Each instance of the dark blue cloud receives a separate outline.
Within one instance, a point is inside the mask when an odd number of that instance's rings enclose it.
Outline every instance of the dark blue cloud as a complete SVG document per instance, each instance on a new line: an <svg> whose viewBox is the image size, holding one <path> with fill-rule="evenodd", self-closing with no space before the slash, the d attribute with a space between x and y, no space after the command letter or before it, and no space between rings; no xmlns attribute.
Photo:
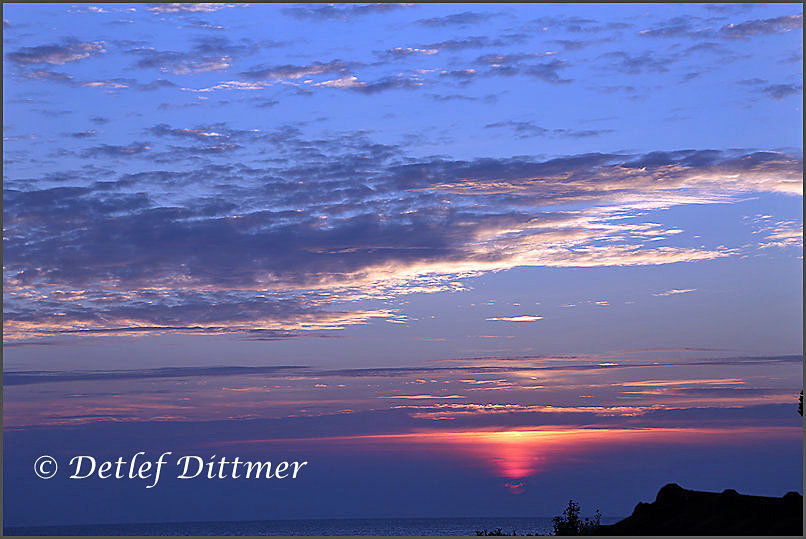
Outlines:
<svg viewBox="0 0 806 539"><path fill-rule="evenodd" d="M434 17L417 20L416 23L425 26L430 27L461 26L480 23L488 20L496 15L494 14L467 11L439 17Z"/></svg>
<svg viewBox="0 0 806 539"><path fill-rule="evenodd" d="M86 59L106 52L104 48L104 43L99 41L95 42L83 42L72 38L61 43L26 47L7 53L5 58L18 66L31 66L39 64L61 65Z"/></svg>
<svg viewBox="0 0 806 539"><path fill-rule="evenodd" d="M373 4L353 4L344 6L340 6L332 4L309 4L301 6L289 7L283 9L284 13L294 18L318 21L324 21L335 20L348 21L355 17L390 12L406 7L406 4L386 3L377 3Z"/></svg>

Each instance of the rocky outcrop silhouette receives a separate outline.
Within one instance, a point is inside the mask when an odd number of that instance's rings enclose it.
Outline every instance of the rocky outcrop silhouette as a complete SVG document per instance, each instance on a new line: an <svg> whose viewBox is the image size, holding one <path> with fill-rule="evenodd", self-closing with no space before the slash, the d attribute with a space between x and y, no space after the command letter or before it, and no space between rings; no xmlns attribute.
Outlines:
<svg viewBox="0 0 806 539"><path fill-rule="evenodd" d="M612 525L603 525L594 533L601 535L723 535L729 536L744 535L803 535L803 498L798 492L790 492L780 498L739 494L731 489L719 493L688 490L673 483L662 487L653 503L638 503L632 515Z"/></svg>

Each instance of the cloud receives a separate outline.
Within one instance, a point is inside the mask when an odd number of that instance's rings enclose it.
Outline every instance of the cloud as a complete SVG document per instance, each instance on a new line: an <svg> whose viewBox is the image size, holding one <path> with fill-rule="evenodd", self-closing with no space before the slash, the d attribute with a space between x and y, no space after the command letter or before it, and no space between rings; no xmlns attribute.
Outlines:
<svg viewBox="0 0 806 539"><path fill-rule="evenodd" d="M437 101L443 102L456 101L480 101L489 103L493 103L497 102L498 98L494 93L483 97L478 97L461 94L449 94L445 95L441 94L429 94L429 97Z"/></svg>
<svg viewBox="0 0 806 539"><path fill-rule="evenodd" d="M422 78L414 74L401 74L383 77L369 82L361 80L356 76L352 74L354 68L360 65L355 63L347 64L339 60L328 62L314 62L306 66L289 65L261 68L256 68L241 75L253 80L249 82L229 81L207 88L192 90L198 92L208 92L218 90L263 90L276 83L291 84L310 93L309 88L332 88L351 91L368 95L395 89L417 89L423 86ZM297 82L306 77L313 77L336 74L338 78L319 80L309 79Z"/></svg>
<svg viewBox="0 0 806 539"><path fill-rule="evenodd" d="M143 57L135 64L140 68L157 68L163 71L168 71L179 75L225 70L232 66L232 59L230 56L204 57L192 57L182 53L166 51L142 50L137 52Z"/></svg>
<svg viewBox="0 0 806 539"><path fill-rule="evenodd" d="M440 77L446 77L456 79L460 81L465 82L472 80L479 73L474 69L464 69L460 70L440 70Z"/></svg>
<svg viewBox="0 0 806 539"><path fill-rule="evenodd" d="M262 68L255 68L241 74L246 78L252 80L284 80L282 79L294 80L313 75L321 75L337 73L347 73L351 67L340 60L334 60L329 62L316 62L306 65L285 65Z"/></svg>
<svg viewBox="0 0 806 539"><path fill-rule="evenodd" d="M553 58L546 62L530 63L539 58L549 56L554 53L532 53L528 54L510 54L506 55L494 54L483 55L476 59L476 64L488 67L487 75L496 75L507 76L524 75L555 84L564 84L572 82L572 79L561 79L560 72L568 68L569 64L564 60Z"/></svg>
<svg viewBox="0 0 806 539"><path fill-rule="evenodd" d="M92 129L84 131L71 133L67 136L80 139L85 138L89 138L94 136L98 133L94 130Z"/></svg>
<svg viewBox="0 0 806 539"><path fill-rule="evenodd" d="M793 220L773 221L771 215L755 216L752 221L756 226L752 233L763 236L763 241L759 241L759 247L763 249L776 248L802 248L803 244L803 227L802 222L798 222Z"/></svg>
<svg viewBox="0 0 806 539"><path fill-rule="evenodd" d="M199 93L204 93L213 92L219 90L255 91L264 90L270 86L270 84L260 81L223 81L215 85L209 87L193 89L194 88L183 88L183 90L191 91Z"/></svg>
<svg viewBox="0 0 806 539"><path fill-rule="evenodd" d="M185 14L212 13L224 9L238 6L238 4L228 3L164 3L160 4L150 4L146 11L158 14ZM243 6L248 6L248 4L243 4Z"/></svg>
<svg viewBox="0 0 806 539"><path fill-rule="evenodd" d="M56 82L71 85L75 84L73 77L65 73L42 70L37 70L33 71L27 71L20 75L21 80L38 80L50 82Z"/></svg>
<svg viewBox="0 0 806 539"><path fill-rule="evenodd" d="M132 12L136 11L136 8L112 8L108 6L106 8L102 7L95 6L89 5L90 6L79 7L75 7L65 10L69 13L88 13L101 14L121 12Z"/></svg>
<svg viewBox="0 0 806 539"><path fill-rule="evenodd" d="M139 68L152 68L181 75L226 70L232 66L234 59L244 57L255 53L265 46L276 46L280 44L266 42L260 45L245 39L236 43L225 37L209 37L197 38L189 51L162 51L149 47L139 47L128 50L124 53L140 57L135 66Z"/></svg>
<svg viewBox="0 0 806 539"><path fill-rule="evenodd" d="M154 429L166 428L155 437L164 442L167 433L180 439L199 427L197 421L206 421L208 428L224 428L228 434L241 430L245 440L253 440L256 430L271 438L419 432L450 425L450 429L478 428L482 430L545 425L565 425L631 428L666 425L700 427L714 423L750 427L787 424L798 430L792 415L797 388L785 383L770 387L770 380L793 371L802 361L802 356L718 358L709 360L628 361L615 365L595 356L584 359L534 356L530 358L458 358L458 365L330 370L299 365L239 366L235 365L75 371L46 370L6 372L4 376L9 386L17 386L4 410L6 423L13 433L30 426L65 425L72 429L83 423L127 423L154 436ZM46 400L34 409L24 405L24 397L34 390ZM175 384L181 383L186 401L176 401ZM594 395L583 400L567 398L579 390ZM726 366L731 365L732 378L723 377ZM30 386L35 385L50 384L46 392ZM69 409L53 412L66 401ZM700 376L690 377L694 365Z"/></svg>
<svg viewBox="0 0 806 539"><path fill-rule="evenodd" d="M803 164L799 157L772 152L734 153L709 150L683 150L671 152L653 152L641 155L623 155L594 153L569 156L541 162L527 159L479 159L472 161L433 160L394 168L399 184L408 188L424 188L466 194L497 194L525 192L532 188L540 190L542 204L583 198L619 197L634 189L650 188L659 203L663 192L684 191L697 186L706 190L733 191L759 190L802 195L802 181L799 176Z"/></svg>
<svg viewBox="0 0 806 539"><path fill-rule="evenodd" d="M278 100L267 98L255 98L251 100L251 102L255 108L269 108L279 104Z"/></svg>
<svg viewBox="0 0 806 539"><path fill-rule="evenodd" d="M667 296L683 294L693 292L697 289L673 289L660 293L656 293L652 295L662 297Z"/></svg>
<svg viewBox="0 0 806 539"><path fill-rule="evenodd" d="M733 4L709 4L704 6L706 10L721 14L728 13L735 13L752 10L754 8L758 5L747 3L735 3Z"/></svg>
<svg viewBox="0 0 806 539"><path fill-rule="evenodd" d="M579 40L556 39L549 42L551 43L555 43L561 46L565 51L577 51L595 45L611 41L609 38L599 38L601 39Z"/></svg>
<svg viewBox="0 0 806 539"><path fill-rule="evenodd" d="M313 4L302 6L283 8L285 14L298 19L319 21L336 20L347 21L355 17L390 12L407 7L407 4L393 3L376 3L372 4L352 4L343 6L331 4Z"/></svg>
<svg viewBox="0 0 806 539"><path fill-rule="evenodd" d="M779 83L775 84L763 79L755 78L739 81L740 84L750 87L754 92L776 99L780 101L792 95L798 95L802 93L802 84L794 83Z"/></svg>
<svg viewBox="0 0 806 539"><path fill-rule="evenodd" d="M783 16L767 19L758 19L736 24L729 24L722 27L719 32L723 37L734 39L746 39L758 35L783 34L797 29L801 29L803 24L802 18L802 14Z"/></svg>
<svg viewBox="0 0 806 539"><path fill-rule="evenodd" d="M496 317L486 318L487 321L495 321L518 322L532 322L544 319L542 316L528 315L519 315L521 316L503 317Z"/></svg>
<svg viewBox="0 0 806 539"><path fill-rule="evenodd" d="M293 64L266 66L255 66L239 74L246 80L223 81L207 88L188 89L197 92L210 92L218 90L264 90L276 84L282 84L293 87L302 92L310 93L312 88L339 88L365 94L373 94L392 89L415 89L434 82L428 77L451 78L466 83L478 76L508 76L521 75L538 79L555 84L565 84L572 81L559 76L561 72L570 66L566 61L555 58L541 62L536 60L554 55L551 53L538 53L503 55L486 55L478 58L475 63L486 68L482 71L471 67L459 69L417 69L367 80L357 73L365 68L370 69L389 61L415 57L431 57L443 51L454 51L505 44L501 39L492 40L483 36L472 36L467 38L423 44L416 47L397 47L375 52L382 59L373 64L335 59L327 61L314 61L303 65ZM156 60L158 64L175 61L172 53ZM182 73L194 68L180 64ZM176 62L185 57L176 56ZM149 55L157 54L150 50Z"/></svg>
<svg viewBox="0 0 806 539"><path fill-rule="evenodd" d="M486 21L495 16L495 14L491 14L472 12L467 11L440 17L435 17L417 20L416 23L423 26L432 27L441 27L457 25L464 25L475 24Z"/></svg>
<svg viewBox="0 0 806 539"><path fill-rule="evenodd" d="M599 21L576 16L563 17L553 16L541 17L529 22L536 26L538 30L545 31L552 29L556 29L571 33L596 34L603 32L617 32L633 27L632 23L620 21L610 22L603 23Z"/></svg>
<svg viewBox="0 0 806 539"><path fill-rule="evenodd" d="M4 383L9 386L42 383L88 381L103 381L133 379L157 379L233 376L271 374L288 374L303 371L308 367L300 366L280 366L258 367L224 366L220 367L167 367L152 369L104 371L20 371L8 372L4 374Z"/></svg>
<svg viewBox="0 0 806 539"><path fill-rule="evenodd" d="M575 138L582 138L593 137L612 132L614 131L610 129L591 130L589 129L584 130L566 129L548 129L527 121L519 121L510 120L491 123L484 126L486 128L509 128L517 134L518 138L524 138L544 136L555 136Z"/></svg>
<svg viewBox="0 0 806 539"><path fill-rule="evenodd" d="M694 24L702 19L697 18L678 16L662 22L653 28L639 31L639 35L645 37L654 37L671 38L678 37L701 38L705 39L713 37L714 33L712 29L697 29Z"/></svg>
<svg viewBox="0 0 806 539"><path fill-rule="evenodd" d="M521 266L566 267L650 265L709 260L737 255L736 247L707 248L680 243L679 228L648 222L643 213L686 204L728 203L759 191L802 196L802 162L798 156L773 152L754 153L686 150L643 154L582 154L547 160L526 157L473 159L411 158L399 147L376 143L363 132L345 133L325 139L307 140L296 126L283 126L271 132L219 123L182 126L159 124L147 130L150 142L98 145L84 149L83 157L139 158L128 163L134 170L116 174L67 171L42 178L8 179L4 187L5 228L4 283L7 339L38 335L78 335L188 333L249 336L249 330L315 331L383 320L407 321L395 308L345 308L347 301L390 299L404 294L462 290L465 279ZM268 147L270 161L239 162L234 156L245 147Z"/></svg>
<svg viewBox="0 0 806 539"><path fill-rule="evenodd" d="M134 142L127 145L114 145L104 144L87 148L81 154L86 157L122 157L135 156L146 152L152 148L147 143L143 142Z"/></svg>
<svg viewBox="0 0 806 539"><path fill-rule="evenodd" d="M128 439L183 440L204 421L207 429L225 433L216 439L252 441L256 432L273 439L283 438L369 435L462 429L497 431L539 426L616 427L628 428L668 426L701 428L712 424L751 427L790 424L795 437L799 428L792 416L798 387L784 382L771 387L769 381L794 373L803 356L644 361L619 360L621 364L603 363L599 356L559 358L551 356L456 358L456 365L420 365L412 367L337 369L299 365L212 366L83 370L31 370L4 372L4 381L14 388L5 404L4 419L11 435L20 436L27 430L33 437L63 425L73 434L92 423L102 437L126 444ZM42 399L34 409L25 404L33 391ZM579 391L594 395L584 400L567 397ZM183 400L176 401L177 383L182 386ZM125 422L127 436L117 435ZM731 379L723 376L730 365Z"/></svg>
<svg viewBox="0 0 806 539"><path fill-rule="evenodd" d="M113 79L81 82L81 86L91 88L106 90L110 92L115 92L120 90L131 89L141 91L152 91L167 88L172 88L177 86L173 82L163 79L157 79L147 83L142 83L134 79L126 78L117 78Z"/></svg>
<svg viewBox="0 0 806 539"><path fill-rule="evenodd" d="M797 63L801 63L803 57L800 51L795 50L790 52L778 61L778 63L782 64Z"/></svg>
<svg viewBox="0 0 806 539"><path fill-rule="evenodd" d="M417 55L425 55L427 56L439 53L439 49L434 48L430 49L422 48L413 48L409 47L405 48L397 47L396 48L388 49L381 54L385 57L402 58Z"/></svg>
<svg viewBox="0 0 806 539"><path fill-rule="evenodd" d="M9 53L5 56L8 61L21 66L28 66L40 64L61 65L78 61L107 52L103 41L89 42L83 42L76 40L69 40L59 44L54 44L31 47L25 47Z"/></svg>
<svg viewBox="0 0 806 539"><path fill-rule="evenodd" d="M27 70L17 75L20 80L28 81L33 80L58 83L74 87L81 87L99 89L112 93L122 90L129 89L141 91L151 91L166 88L177 87L173 82L163 79L157 79L150 82L141 82L135 79L118 77L110 79L85 80L83 81L65 73L45 70Z"/></svg>
<svg viewBox="0 0 806 539"><path fill-rule="evenodd" d="M116 80L114 81L110 80L108 81L89 81L82 83L82 86L93 88L98 88L110 90L116 90L128 88L129 86L128 82L124 82L123 80Z"/></svg>
<svg viewBox="0 0 806 539"><path fill-rule="evenodd" d="M73 371L8 371L3 374L6 385L25 385L45 383L129 379L162 379L203 377L256 376L262 379L274 377L304 382L326 379L354 378L389 379L394 385L411 378L435 376L473 385L501 386L502 376L524 373L536 374L563 371L572 372L620 370L627 376L636 371L644 372L648 369L685 369L692 366L707 367L766 365L770 368L777 364L788 364L802 362L802 356L783 356L733 357L705 360L682 360L653 362L635 361L604 364L592 356L586 364L579 364L579 358L562 358L536 356L515 358L500 357L478 358L462 358L441 361L459 362L451 366L385 367L341 369L322 369L304 365L171 367L139 369ZM737 388L744 383L739 378L721 379L664 379L614 382L617 386L686 388L691 389ZM405 395L396 394L383 397L389 399L402 398L417 400L448 398L467 398L459 395ZM277 332L277 339L295 338L297 333ZM467 380L471 376L494 376L495 380ZM490 366L497 361L511 363L505 366ZM481 361L484 365L466 365ZM491 409L507 407L490 405ZM560 362L546 366L545 362ZM46 344L49 341L33 341Z"/></svg>
<svg viewBox="0 0 806 539"><path fill-rule="evenodd" d="M639 35L645 37L675 38L680 37L695 39L747 39L755 36L764 35L784 34L794 30L802 28L802 14L783 16L767 19L759 19L733 24L726 24L718 28L701 26L709 20L692 17L674 17L652 28L640 31ZM699 23L699 27L695 26Z"/></svg>
<svg viewBox="0 0 806 539"><path fill-rule="evenodd" d="M763 87L759 90L765 94L778 100L782 100L787 97L793 95L797 95L801 93L803 88L801 84L772 84Z"/></svg>
<svg viewBox="0 0 806 539"><path fill-rule="evenodd" d="M427 49L454 51L461 50L494 46L506 45L507 43L501 39L491 40L485 36L470 36L465 38L448 40L426 44L421 47Z"/></svg>
<svg viewBox="0 0 806 539"><path fill-rule="evenodd" d="M669 71L669 66L677 59L673 57L665 57L657 56L651 52L647 52L640 54L633 54L622 51L613 51L601 55L599 58L611 59L610 68L625 74L642 74L647 72L664 73Z"/></svg>
<svg viewBox="0 0 806 539"><path fill-rule="evenodd" d="M367 83L361 82L354 78L346 79L349 82L343 87L365 94L373 94L395 89L419 89L424 84L418 79L413 77L401 76L389 76ZM340 79L337 84L345 79Z"/></svg>
<svg viewBox="0 0 806 539"><path fill-rule="evenodd" d="M567 62L558 59L554 59L548 62L540 63L524 67L522 71L525 75L539 79L554 84L564 84L572 82L572 79L564 79L560 77L559 72L568 67Z"/></svg>
<svg viewBox="0 0 806 539"><path fill-rule="evenodd" d="M240 130L231 128L225 123L221 122L216 124L202 125L191 128L173 128L167 124L158 124L146 130L153 136L207 143L213 143L234 141L245 142L260 138L260 130Z"/></svg>
<svg viewBox="0 0 806 539"><path fill-rule="evenodd" d="M438 395L422 394L420 395L402 395L382 396L378 398L385 399L417 400L436 400L459 399L465 399L466 397L462 395Z"/></svg>

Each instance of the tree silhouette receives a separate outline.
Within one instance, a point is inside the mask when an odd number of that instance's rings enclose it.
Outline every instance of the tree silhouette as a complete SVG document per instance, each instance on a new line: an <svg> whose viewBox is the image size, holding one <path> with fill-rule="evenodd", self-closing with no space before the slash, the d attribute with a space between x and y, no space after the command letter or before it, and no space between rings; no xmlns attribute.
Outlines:
<svg viewBox="0 0 806 539"><path fill-rule="evenodd" d="M584 520L579 516L580 510L580 505L570 499L568 505L563 511L562 515L553 518L554 536L584 535L592 535L597 531L600 525L601 514L597 508L593 518L585 518Z"/></svg>

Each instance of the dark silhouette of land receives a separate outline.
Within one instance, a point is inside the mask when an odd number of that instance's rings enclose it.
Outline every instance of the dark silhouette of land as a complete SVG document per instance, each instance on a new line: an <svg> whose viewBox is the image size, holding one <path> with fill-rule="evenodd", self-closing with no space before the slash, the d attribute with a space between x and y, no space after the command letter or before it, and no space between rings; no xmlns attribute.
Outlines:
<svg viewBox="0 0 806 539"><path fill-rule="evenodd" d="M740 494L731 488L719 493L687 490L674 483L670 483L660 489L653 503L639 502L632 515L614 524L601 525L601 514L597 508L593 519L580 517L580 506L572 498L561 516L553 517L553 535L558 536L602 535L607 536L691 536L710 535L733 536L804 536L803 519L803 496L796 492L789 492L780 498ZM477 536L517 536L515 529L511 534L498 528L475 531ZM803 389L798 398L798 413L803 417ZM539 535L536 533L522 533L521 535Z"/></svg>
<svg viewBox="0 0 806 539"><path fill-rule="evenodd" d="M672 482L660 489L653 503L638 503L632 515L612 525L601 525L593 532L597 535L722 535L726 536L747 535L780 535L803 536L803 498L799 493L790 492L780 498L739 494L731 489L718 493L687 490Z"/></svg>

